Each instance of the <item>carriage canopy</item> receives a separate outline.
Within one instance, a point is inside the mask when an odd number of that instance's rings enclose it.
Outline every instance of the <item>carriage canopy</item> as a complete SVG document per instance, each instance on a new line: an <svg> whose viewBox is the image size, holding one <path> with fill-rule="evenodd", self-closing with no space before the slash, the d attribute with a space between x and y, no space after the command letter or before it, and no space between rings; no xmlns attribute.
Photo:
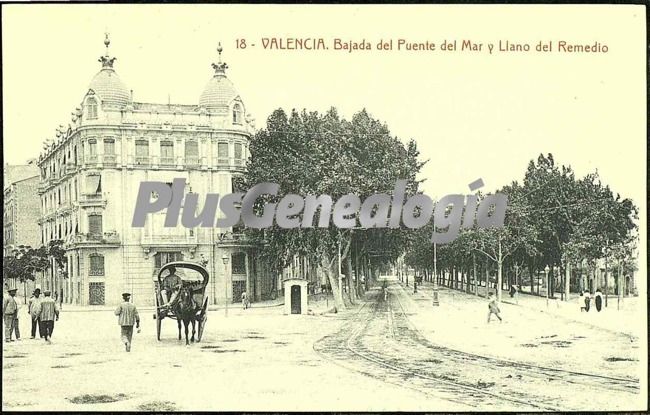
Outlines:
<svg viewBox="0 0 650 415"><path fill-rule="evenodd" d="M184 284L187 283L200 288L204 288L207 286L209 279L209 272L200 264L187 261L175 261L163 265L157 274L156 279L161 287L164 278L170 275L172 269L174 269L177 276L182 280Z"/></svg>

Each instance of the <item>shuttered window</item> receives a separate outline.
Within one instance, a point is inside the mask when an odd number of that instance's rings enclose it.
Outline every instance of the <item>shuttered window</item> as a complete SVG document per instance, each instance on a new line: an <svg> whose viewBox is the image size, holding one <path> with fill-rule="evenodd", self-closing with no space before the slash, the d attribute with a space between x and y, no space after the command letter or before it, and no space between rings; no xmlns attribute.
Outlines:
<svg viewBox="0 0 650 415"><path fill-rule="evenodd" d="M98 214L88 215L88 233L92 235L102 235L103 232L102 227L102 216Z"/></svg>

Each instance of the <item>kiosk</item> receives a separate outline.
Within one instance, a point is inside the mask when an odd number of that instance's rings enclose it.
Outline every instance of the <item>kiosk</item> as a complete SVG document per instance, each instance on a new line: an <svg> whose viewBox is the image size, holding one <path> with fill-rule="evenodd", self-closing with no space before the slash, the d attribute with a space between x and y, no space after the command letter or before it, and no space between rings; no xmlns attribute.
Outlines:
<svg viewBox="0 0 650 415"><path fill-rule="evenodd" d="M285 304L285 315L296 314L303 314L307 312L307 289L308 281L304 279L292 278L283 281L284 286Z"/></svg>

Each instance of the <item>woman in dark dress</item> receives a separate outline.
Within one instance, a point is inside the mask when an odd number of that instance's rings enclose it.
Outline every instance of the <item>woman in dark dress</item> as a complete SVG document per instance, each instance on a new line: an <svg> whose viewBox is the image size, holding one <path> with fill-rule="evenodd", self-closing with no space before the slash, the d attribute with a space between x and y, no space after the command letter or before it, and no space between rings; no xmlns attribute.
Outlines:
<svg viewBox="0 0 650 415"><path fill-rule="evenodd" d="M595 294L595 303L597 311L600 312L602 307L602 294L600 290L598 289Z"/></svg>

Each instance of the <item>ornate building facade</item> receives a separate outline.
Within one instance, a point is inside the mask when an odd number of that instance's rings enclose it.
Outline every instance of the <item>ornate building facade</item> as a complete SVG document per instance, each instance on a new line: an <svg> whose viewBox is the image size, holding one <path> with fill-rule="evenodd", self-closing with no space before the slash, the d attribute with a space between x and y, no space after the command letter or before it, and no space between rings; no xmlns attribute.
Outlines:
<svg viewBox="0 0 650 415"><path fill-rule="evenodd" d="M115 58L109 55L108 34L105 42L106 54L100 58L101 68L91 81L79 107L72 112L70 125L57 129L56 140L47 141L40 159L41 236L44 246L51 240L62 239L67 253L67 270L57 270L45 284L55 288L65 302L86 305L119 303L123 291L132 292L135 304L148 305L153 303L154 275L164 263L176 260L206 261L211 278L206 292L213 303L236 302L245 289L253 300L265 298L274 284L254 258L255 247L250 245L236 229L203 228L163 228L164 212L148 215L145 228L133 228L131 223L140 181L172 182L174 178L186 178L186 192L197 192L201 198L208 193L231 194L237 178L245 171L249 140L254 130L254 121L247 112L243 101L226 75L227 65L221 61L221 45L218 49L220 62L212 65L214 73L195 103L187 105L146 103L133 101L131 92L118 76L114 68Z"/></svg>

